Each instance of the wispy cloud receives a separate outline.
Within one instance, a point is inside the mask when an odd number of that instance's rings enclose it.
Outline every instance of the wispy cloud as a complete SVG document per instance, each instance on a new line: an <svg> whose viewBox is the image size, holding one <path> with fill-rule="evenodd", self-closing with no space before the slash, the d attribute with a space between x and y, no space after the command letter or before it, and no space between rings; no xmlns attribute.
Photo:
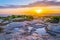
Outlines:
<svg viewBox="0 0 60 40"><path fill-rule="evenodd" d="M12 5L0 6L0 8L14 8L25 7L32 7L39 6L37 7L44 6L48 6L46 5L51 6L53 5L54 7L54 5L59 6L60 6L60 2L55 2L50 0L46 2L44 1L38 1L31 3L27 5ZM60 0L58 0L58 1L59 1Z"/></svg>

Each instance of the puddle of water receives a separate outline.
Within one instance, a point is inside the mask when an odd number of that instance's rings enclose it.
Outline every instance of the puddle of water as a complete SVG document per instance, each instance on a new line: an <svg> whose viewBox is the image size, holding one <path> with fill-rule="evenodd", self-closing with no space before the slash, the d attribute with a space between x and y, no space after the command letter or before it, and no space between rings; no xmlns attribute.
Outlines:
<svg viewBox="0 0 60 40"><path fill-rule="evenodd" d="M44 35L42 34L47 34L45 28L38 28L40 29L36 29L36 32L39 34Z"/></svg>

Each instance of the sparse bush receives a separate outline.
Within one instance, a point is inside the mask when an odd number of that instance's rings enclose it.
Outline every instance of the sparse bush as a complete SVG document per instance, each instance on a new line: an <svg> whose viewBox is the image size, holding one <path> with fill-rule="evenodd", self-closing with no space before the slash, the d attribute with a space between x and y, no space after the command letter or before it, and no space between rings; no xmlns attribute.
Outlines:
<svg viewBox="0 0 60 40"><path fill-rule="evenodd" d="M59 23L60 19L60 16L53 16L49 19L51 20L47 20L48 22L53 23Z"/></svg>
<svg viewBox="0 0 60 40"><path fill-rule="evenodd" d="M1 28L0 26L0 33L3 32L4 28Z"/></svg>

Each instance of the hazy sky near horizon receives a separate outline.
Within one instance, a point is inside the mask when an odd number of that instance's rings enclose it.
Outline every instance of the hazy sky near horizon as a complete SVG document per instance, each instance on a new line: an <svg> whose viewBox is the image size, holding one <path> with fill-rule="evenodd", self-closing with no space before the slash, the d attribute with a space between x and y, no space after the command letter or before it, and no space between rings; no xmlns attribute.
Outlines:
<svg viewBox="0 0 60 40"><path fill-rule="evenodd" d="M57 13L55 14L59 13L60 15L60 8L55 7L57 8L52 7L48 6L50 7L36 7L24 8L12 8L0 9L0 14L30 14L28 15L32 14L31 15L41 14L42 15L43 13L43 15L48 14L53 14ZM39 12L38 14L36 10L41 10L40 14ZM46 14L44 14L44 13L45 13Z"/></svg>
<svg viewBox="0 0 60 40"><path fill-rule="evenodd" d="M36 2L36 1L43 1L43 0L0 0L0 5L25 5L33 2ZM56 2L60 2L60 0L54 0L54 1L56 1ZM53 1L53 0L48 0L48 1ZM45 1L45 0L44 1Z"/></svg>

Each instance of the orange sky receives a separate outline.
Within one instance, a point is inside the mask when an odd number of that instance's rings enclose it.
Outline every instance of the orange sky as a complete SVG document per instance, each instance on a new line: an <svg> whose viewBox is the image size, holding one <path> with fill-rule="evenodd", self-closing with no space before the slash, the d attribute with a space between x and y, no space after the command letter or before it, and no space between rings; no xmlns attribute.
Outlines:
<svg viewBox="0 0 60 40"><path fill-rule="evenodd" d="M42 15L51 14L60 13L60 8L58 7L52 7L54 6L50 7L51 6L47 7L36 7L24 8L10 8L0 9L0 13L4 13L13 14L24 14L37 15ZM39 13L38 13L34 10L39 10L37 9L43 10Z"/></svg>

